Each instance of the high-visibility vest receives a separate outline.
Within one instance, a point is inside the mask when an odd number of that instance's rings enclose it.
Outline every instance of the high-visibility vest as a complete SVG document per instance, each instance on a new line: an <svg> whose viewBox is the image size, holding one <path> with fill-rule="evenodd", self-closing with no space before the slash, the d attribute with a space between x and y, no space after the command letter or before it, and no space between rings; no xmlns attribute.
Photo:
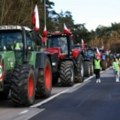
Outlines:
<svg viewBox="0 0 120 120"><path fill-rule="evenodd" d="M15 50L20 50L20 43L17 42L15 45Z"/></svg>
<svg viewBox="0 0 120 120"><path fill-rule="evenodd" d="M96 69L101 69L100 60L94 60L95 68Z"/></svg>
<svg viewBox="0 0 120 120"><path fill-rule="evenodd" d="M113 61L113 68L115 71L119 71L119 63L115 61L114 63Z"/></svg>

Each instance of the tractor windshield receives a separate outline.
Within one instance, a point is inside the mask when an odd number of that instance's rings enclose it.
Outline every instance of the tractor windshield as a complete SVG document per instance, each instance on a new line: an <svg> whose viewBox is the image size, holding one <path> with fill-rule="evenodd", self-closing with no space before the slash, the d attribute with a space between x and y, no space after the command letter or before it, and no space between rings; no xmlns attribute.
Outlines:
<svg viewBox="0 0 120 120"><path fill-rule="evenodd" d="M1 30L0 33L0 50L23 50L23 41L22 38L23 40L22 31L21 30ZM29 48L27 49L33 50L35 47L34 41L31 39L30 32L27 32L26 37L26 39L27 43L26 43Z"/></svg>
<svg viewBox="0 0 120 120"><path fill-rule="evenodd" d="M84 55L86 55L84 56L94 57L95 54L94 51L89 49L90 50L85 51Z"/></svg>
<svg viewBox="0 0 120 120"><path fill-rule="evenodd" d="M18 43L22 43L22 35L20 31L17 31L13 30L15 31L9 30L3 30L1 31L0 32L0 50L11 50L15 47L15 43L18 42Z"/></svg>
<svg viewBox="0 0 120 120"><path fill-rule="evenodd" d="M53 37L48 37L47 43L47 47L50 48L58 47L61 48L62 53L68 53L68 48L67 41L67 37L65 36L51 36Z"/></svg>

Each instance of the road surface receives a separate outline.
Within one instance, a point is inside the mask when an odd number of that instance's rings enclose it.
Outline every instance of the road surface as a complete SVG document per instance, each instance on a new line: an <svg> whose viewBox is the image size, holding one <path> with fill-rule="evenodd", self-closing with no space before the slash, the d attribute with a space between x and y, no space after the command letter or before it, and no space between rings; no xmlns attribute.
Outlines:
<svg viewBox="0 0 120 120"><path fill-rule="evenodd" d="M38 101L38 99L35 104L29 107L25 108L21 107L22 108L13 107L10 101L11 100L4 101L0 101L0 120L120 120L120 83L116 83L115 80L112 69L111 69L104 71L101 75L101 77L102 83L99 84L95 82L95 77L92 77L85 80L85 82L76 84L72 87L64 87L66 88L60 87L54 87L52 91L52 95L50 98L43 100Z"/></svg>

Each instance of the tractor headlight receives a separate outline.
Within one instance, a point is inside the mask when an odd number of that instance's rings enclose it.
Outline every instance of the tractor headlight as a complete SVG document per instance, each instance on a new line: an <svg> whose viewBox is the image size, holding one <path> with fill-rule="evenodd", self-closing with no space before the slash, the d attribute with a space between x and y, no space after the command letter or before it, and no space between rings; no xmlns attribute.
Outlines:
<svg viewBox="0 0 120 120"><path fill-rule="evenodd" d="M56 62L52 62L52 66L56 66Z"/></svg>

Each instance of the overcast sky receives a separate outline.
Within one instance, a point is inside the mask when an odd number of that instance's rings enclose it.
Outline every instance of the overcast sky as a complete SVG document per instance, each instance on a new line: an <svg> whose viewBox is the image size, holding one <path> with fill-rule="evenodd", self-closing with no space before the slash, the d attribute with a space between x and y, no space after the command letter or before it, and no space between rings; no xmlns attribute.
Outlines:
<svg viewBox="0 0 120 120"><path fill-rule="evenodd" d="M74 23L86 23L85 27L89 30L94 30L100 25L106 26L110 26L112 22L113 23L120 23L120 0L50 0L53 1L55 4L54 8L56 12L60 13L61 9L64 13L66 11L70 11L73 17Z"/></svg>

